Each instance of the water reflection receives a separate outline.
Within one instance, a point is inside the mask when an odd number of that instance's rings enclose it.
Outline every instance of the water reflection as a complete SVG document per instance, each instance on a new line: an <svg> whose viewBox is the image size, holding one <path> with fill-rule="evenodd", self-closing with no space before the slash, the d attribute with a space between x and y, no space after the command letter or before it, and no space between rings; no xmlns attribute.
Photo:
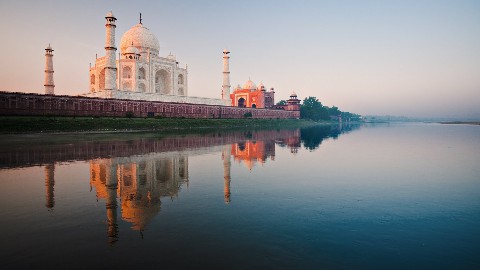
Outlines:
<svg viewBox="0 0 480 270"><path fill-rule="evenodd" d="M54 180L55 170L55 166L53 163L45 166L45 177L46 197L46 202L45 206L49 209L53 210L54 205L55 206L54 192L55 178Z"/></svg>
<svg viewBox="0 0 480 270"><path fill-rule="evenodd" d="M258 164L262 165L269 160L274 162L276 146L289 149L294 156L301 149L302 143L307 150L317 149L325 138L332 137L336 138L341 133L350 130L335 126L317 126L303 129L255 131L221 132L199 135L161 137L137 135L124 139L96 140L85 138L59 142L51 141L47 143L36 142L25 148L25 143L20 146L10 145L2 148L0 155L0 168L9 168L40 165L44 166L46 207L50 212L55 206L55 163L82 160L89 162L90 176L90 191L95 192L97 200L105 202L107 232L108 244L113 245L119 240L119 219L130 224L130 228L143 236L143 232L151 221L161 212L162 197L172 200L178 197L182 187L189 185L189 156L221 151L224 181L224 203L231 203L231 172L232 160L251 171Z"/></svg>
<svg viewBox="0 0 480 270"><path fill-rule="evenodd" d="M130 223L133 230L142 232L151 219L159 213L161 204L160 198L164 197L175 198L178 194L182 185L188 183L188 156L176 153L170 154L156 153L154 154L122 158L100 159L90 161L90 185L95 188L97 198L106 201L108 232L109 242L114 243L118 237L117 214L117 197L120 201L120 210L122 220Z"/></svg>
<svg viewBox="0 0 480 270"><path fill-rule="evenodd" d="M337 139L340 134L347 133L359 128L361 126L355 123L353 124L326 125L321 126L317 126L309 127L301 129L301 140L305 148L309 150L313 150L319 147L323 140L330 138ZM300 145L297 146L300 147Z"/></svg>

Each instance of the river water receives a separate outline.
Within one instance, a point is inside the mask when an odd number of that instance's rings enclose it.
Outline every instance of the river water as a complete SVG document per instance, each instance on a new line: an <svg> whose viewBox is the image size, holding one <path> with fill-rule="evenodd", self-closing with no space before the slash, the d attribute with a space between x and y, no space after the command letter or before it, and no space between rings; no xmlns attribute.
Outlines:
<svg viewBox="0 0 480 270"><path fill-rule="evenodd" d="M191 135L162 135L145 133L85 135L42 135L2 136L0 146L0 257L3 269L55 268L241 269L476 269L480 267L480 125L403 124L321 126L298 130L286 130L205 132Z"/></svg>

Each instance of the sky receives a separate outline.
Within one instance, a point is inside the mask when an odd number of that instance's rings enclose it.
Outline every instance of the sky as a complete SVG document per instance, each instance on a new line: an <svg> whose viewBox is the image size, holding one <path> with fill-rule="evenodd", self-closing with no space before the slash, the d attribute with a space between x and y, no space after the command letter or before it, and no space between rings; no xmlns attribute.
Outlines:
<svg viewBox="0 0 480 270"><path fill-rule="evenodd" d="M88 92L89 64L95 62L95 55L104 56L105 28L105 14L111 10L117 18L116 39L117 48L123 34L137 23L141 11L144 25L156 35L160 43L160 55L175 54L182 67L188 65L189 96L220 98L222 81L222 52L226 47L230 52L231 85L244 84L250 77L257 85L261 82L268 88L275 87L276 101L287 99L294 90L301 100L312 95L328 106L338 106L340 110L366 115L390 115L416 117L480 118L480 1L451 0L359 1L332 0L328 1L284 0L200 1L111 1L107 0L53 1L0 0L0 45L2 60L0 67L0 91L44 93L45 49L50 42L54 50L55 94L74 95Z"/></svg>

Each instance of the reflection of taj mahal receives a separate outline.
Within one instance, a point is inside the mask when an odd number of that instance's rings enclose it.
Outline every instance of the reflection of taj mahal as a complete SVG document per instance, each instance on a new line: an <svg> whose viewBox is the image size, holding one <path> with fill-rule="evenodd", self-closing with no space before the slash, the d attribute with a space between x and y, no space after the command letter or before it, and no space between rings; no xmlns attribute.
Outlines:
<svg viewBox="0 0 480 270"><path fill-rule="evenodd" d="M133 149L139 150L142 145L135 145L128 152L117 152L115 158L108 158L86 159L90 161L90 185L97 198L105 202L108 241L113 245L118 239L119 234L118 217L129 224L132 230L143 232L148 225L161 211L162 198L172 199L177 198L183 186L189 184L189 165L188 156L206 153L211 151L198 150L192 151L185 149L178 151L169 148L162 152L153 151L148 147L149 151L145 152L140 151L136 156ZM228 204L232 201L230 186L232 160L245 165L251 171L257 162L263 164L269 159L274 160L276 144L294 149L298 147L299 130L281 131L245 132L232 134L230 138L236 142L214 146L215 151L221 151L221 157L223 161L224 190L223 195L224 202ZM51 212L55 206L54 190L55 182L55 165L54 161L49 161L45 167L45 206ZM163 141L155 141L155 145L161 145L170 141L166 139ZM111 145L107 148L126 148L125 146L114 144L118 147ZM187 142L190 147L197 140L191 140ZM148 143L144 141L143 146ZM92 149L90 146L85 149ZM79 151L85 153L89 151Z"/></svg>
<svg viewBox="0 0 480 270"><path fill-rule="evenodd" d="M132 229L142 231L150 220L157 215L160 210L160 197L168 197L173 198L177 196L183 183L188 183L188 157L181 155L171 155L167 156L163 155L147 155L149 156L92 160L90 163L90 184L95 188L98 198L106 200L108 223L109 227L109 237L115 237L116 233L110 234L110 232L116 232L116 206L117 196L120 200L121 212L122 219L132 224Z"/></svg>

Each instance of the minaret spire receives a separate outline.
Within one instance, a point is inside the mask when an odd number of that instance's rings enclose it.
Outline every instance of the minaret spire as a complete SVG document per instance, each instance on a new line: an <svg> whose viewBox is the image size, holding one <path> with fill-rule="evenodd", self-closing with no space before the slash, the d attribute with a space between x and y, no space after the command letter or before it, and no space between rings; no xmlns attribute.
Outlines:
<svg viewBox="0 0 480 270"><path fill-rule="evenodd" d="M46 52L45 57L46 55L45 74L45 78L44 82L45 90L45 94L54 95L54 86L55 88L53 74L54 73L53 66L53 50L49 42L48 46L45 50Z"/></svg>
<svg viewBox="0 0 480 270"><path fill-rule="evenodd" d="M116 76L116 57L115 50L116 52L115 41L115 30L116 26L115 23L116 19L111 11L105 16L106 22L106 39L105 48L106 52L105 63L105 90L116 90L116 85L117 81Z"/></svg>
<svg viewBox="0 0 480 270"><path fill-rule="evenodd" d="M228 54L230 53L226 48L223 52L223 76L222 95L222 99L225 100L229 100L230 98L230 80L229 73L230 75L229 68L229 58L230 58Z"/></svg>
<svg viewBox="0 0 480 270"><path fill-rule="evenodd" d="M142 14L140 13L139 19L139 23L142 24Z"/></svg>

